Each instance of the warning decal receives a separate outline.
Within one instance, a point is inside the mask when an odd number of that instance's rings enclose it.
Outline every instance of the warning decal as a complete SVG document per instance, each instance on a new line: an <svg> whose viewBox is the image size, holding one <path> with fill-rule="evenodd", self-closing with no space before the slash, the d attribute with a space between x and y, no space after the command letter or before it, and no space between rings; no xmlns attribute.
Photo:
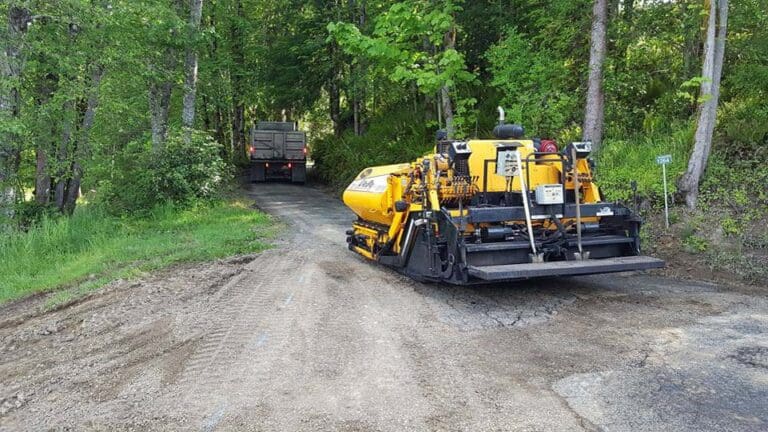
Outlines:
<svg viewBox="0 0 768 432"><path fill-rule="evenodd" d="M389 175L382 175L384 176L369 177L356 180L347 188L347 191L352 191L376 193L381 193L386 191L388 185L387 182Z"/></svg>

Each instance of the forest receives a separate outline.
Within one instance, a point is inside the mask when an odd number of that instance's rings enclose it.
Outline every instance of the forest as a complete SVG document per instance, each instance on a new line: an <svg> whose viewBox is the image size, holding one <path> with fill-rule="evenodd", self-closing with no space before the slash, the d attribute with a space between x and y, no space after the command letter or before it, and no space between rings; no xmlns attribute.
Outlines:
<svg viewBox="0 0 768 432"><path fill-rule="evenodd" d="M0 6L0 45L0 230L8 234L5 248L44 225L91 212L101 221L147 217L166 205L183 212L201 203L219 200L247 162L248 130L258 120L295 120L307 131L317 179L340 191L363 167L410 160L432 148L436 130L445 128L452 137L487 137L497 120L497 106L505 107L508 119L525 127L527 136L555 139L560 144L586 139L596 145L597 177L610 200L636 200L652 216L664 201L656 155L671 154L670 180L684 247L694 251L712 250L705 235L715 225L741 247L765 251L768 245L765 223L768 198L768 2L764 0L408 0L402 1L332 0L5 0Z"/></svg>

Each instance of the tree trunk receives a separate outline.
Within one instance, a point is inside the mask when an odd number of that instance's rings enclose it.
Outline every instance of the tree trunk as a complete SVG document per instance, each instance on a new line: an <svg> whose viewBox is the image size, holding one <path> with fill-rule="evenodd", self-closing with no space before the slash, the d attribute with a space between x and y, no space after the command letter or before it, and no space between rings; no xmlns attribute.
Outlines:
<svg viewBox="0 0 768 432"><path fill-rule="evenodd" d="M75 104L73 100L66 100L63 105L63 115L61 141L58 148L56 156L56 171L54 179L54 204L59 210L63 212L67 193L67 188L70 178L70 170L71 164L70 155L72 154L71 147L73 144L72 134L73 136L73 120L72 120Z"/></svg>
<svg viewBox="0 0 768 432"><path fill-rule="evenodd" d="M245 108L241 98L237 99L233 107L232 118L232 153L234 161L242 161L245 156L246 141L245 132Z"/></svg>
<svg viewBox="0 0 768 432"><path fill-rule="evenodd" d="M191 130L194 126L195 114L196 93L198 74L198 55L195 41L199 33L202 15L203 0L191 0L191 5L190 16L188 25L187 44L185 56L185 77L182 116L182 124L185 129L184 136L187 141L191 141Z"/></svg>
<svg viewBox="0 0 768 432"><path fill-rule="evenodd" d="M20 104L19 83L23 65L22 39L31 20L31 14L28 9L17 6L10 6L8 10L6 30L0 43L3 52L0 52L0 78L4 83L0 88L0 119L13 123L17 121L19 117ZM15 183L20 162L21 147L19 134L12 129L0 132L0 232L8 227L4 219L14 217L13 209L16 199L16 187Z"/></svg>
<svg viewBox="0 0 768 432"><path fill-rule="evenodd" d="M715 126L725 48L727 32L728 6L728 0L711 0L709 14L704 54L705 56L702 68L702 82L700 90L700 101L694 147L691 154L686 172L678 182L678 190L683 196L689 209L695 209L697 204L699 191L699 183L706 167L711 148L712 140Z"/></svg>
<svg viewBox="0 0 768 432"><path fill-rule="evenodd" d="M35 200L38 204L47 205L50 201L51 178L48 172L48 156L46 150L40 147L36 148L36 162L35 185Z"/></svg>
<svg viewBox="0 0 768 432"><path fill-rule="evenodd" d="M99 101L99 87L104 74L104 69L100 66L95 66L91 76L91 81L85 113L84 112L72 165L72 170L71 179L67 188L67 194L64 202L63 209L65 213L70 215L75 211L76 202L80 195L80 189L83 176L83 162L90 152L90 146L89 135L94 123Z"/></svg>
<svg viewBox="0 0 768 432"><path fill-rule="evenodd" d="M362 84L356 93L357 98L358 124L359 134L364 134L367 128L367 113L366 102L368 95L366 83L368 83L365 74L367 67L366 63L360 63L359 70ZM366 0L361 0L358 21L358 25L363 32L367 19L367 11Z"/></svg>
<svg viewBox="0 0 768 432"><path fill-rule="evenodd" d="M201 93L201 100L202 103L201 108L202 108L201 117L203 122L203 126L204 130L209 131L213 129L212 113L209 102L210 102L209 98L207 97L206 93Z"/></svg>
<svg viewBox="0 0 768 432"><path fill-rule="evenodd" d="M331 76L328 84L329 102L329 114L333 124L334 134L337 138L342 135L343 129L341 122L340 91L339 81L340 67L339 63L336 58L338 52L335 45L331 44L331 51L332 67Z"/></svg>
<svg viewBox="0 0 768 432"><path fill-rule="evenodd" d="M224 143L227 139L226 135L224 131L224 126L225 120L221 107L217 105L215 113L215 128L217 140Z"/></svg>
<svg viewBox="0 0 768 432"><path fill-rule="evenodd" d="M583 131L583 140L592 142L594 151L598 151L602 138L604 113L603 74L603 65L606 53L607 0L594 0L591 34L588 86L585 109L585 117Z"/></svg>
<svg viewBox="0 0 768 432"><path fill-rule="evenodd" d="M334 134L336 137L340 137L343 131L341 123L340 102L340 91L336 76L331 78L331 82L329 85L329 99L330 97L329 106L330 116L333 124Z"/></svg>
<svg viewBox="0 0 768 432"><path fill-rule="evenodd" d="M36 154L35 175L35 189L34 193L36 202L41 205L49 205L51 197L51 180L49 162L49 155L55 147L55 140L51 139L56 135L57 125L53 122L43 120L38 122L36 127L38 136L37 141L34 145ZM38 96L35 102L37 107L44 107L50 103L55 93L58 86L58 74L49 73L39 82L39 86L37 90ZM45 130L49 131L49 133L42 132Z"/></svg>
<svg viewBox="0 0 768 432"><path fill-rule="evenodd" d="M353 124L355 135L359 136L363 134L363 124L365 92L364 76L365 67L362 62L358 62L350 66L350 73L352 80L352 93L351 98L352 102ZM348 5L350 13L350 19L358 28L362 32L365 25L366 17L366 7L364 1L357 2L356 0L349 0Z"/></svg>
<svg viewBox="0 0 768 432"><path fill-rule="evenodd" d="M162 148L167 138L168 130L168 122L171 96L172 94L172 83L167 82L155 83L150 84L149 95L150 114L152 141L152 145L155 150Z"/></svg>
<svg viewBox="0 0 768 432"><path fill-rule="evenodd" d="M443 116L445 120L445 128L447 135L447 139L452 139L454 135L454 123L453 125L454 118L452 102L450 97L448 85L441 88L441 104Z"/></svg>
<svg viewBox="0 0 768 432"><path fill-rule="evenodd" d="M159 150L164 146L168 133L168 123L171 99L173 88L173 80L167 76L174 72L178 64L177 53L175 49L171 47L166 47L164 51L164 57L159 75L163 77L158 81L151 81L149 88L149 98L152 144L153 150ZM183 0L174 0L172 5L180 16L183 12ZM173 30L172 37L178 37L177 33ZM150 65L150 69L155 69L154 65Z"/></svg>

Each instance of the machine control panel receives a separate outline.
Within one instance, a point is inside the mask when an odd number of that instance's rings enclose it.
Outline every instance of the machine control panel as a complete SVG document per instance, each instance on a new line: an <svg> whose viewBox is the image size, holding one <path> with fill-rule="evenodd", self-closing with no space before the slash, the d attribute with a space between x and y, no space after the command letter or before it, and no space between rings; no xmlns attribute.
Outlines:
<svg viewBox="0 0 768 432"><path fill-rule="evenodd" d="M517 142L510 143L496 143L496 174L505 177L513 177L519 175L520 168L517 162L518 156L517 154L518 148L521 144Z"/></svg>
<svg viewBox="0 0 768 432"><path fill-rule="evenodd" d="M544 184L536 187L535 194L536 204L543 205L564 204L563 186L559 184Z"/></svg>
<svg viewBox="0 0 768 432"><path fill-rule="evenodd" d="M496 170L496 174L505 177L516 177L519 173L519 167L517 161L517 149L506 149L497 151Z"/></svg>

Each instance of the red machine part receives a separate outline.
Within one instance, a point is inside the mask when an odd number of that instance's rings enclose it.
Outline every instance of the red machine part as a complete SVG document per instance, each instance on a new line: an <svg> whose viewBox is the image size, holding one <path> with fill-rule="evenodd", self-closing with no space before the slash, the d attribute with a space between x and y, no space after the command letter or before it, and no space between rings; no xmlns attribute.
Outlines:
<svg viewBox="0 0 768 432"><path fill-rule="evenodd" d="M539 151L543 153L557 153L558 149L557 144L555 140L541 140L540 148Z"/></svg>

